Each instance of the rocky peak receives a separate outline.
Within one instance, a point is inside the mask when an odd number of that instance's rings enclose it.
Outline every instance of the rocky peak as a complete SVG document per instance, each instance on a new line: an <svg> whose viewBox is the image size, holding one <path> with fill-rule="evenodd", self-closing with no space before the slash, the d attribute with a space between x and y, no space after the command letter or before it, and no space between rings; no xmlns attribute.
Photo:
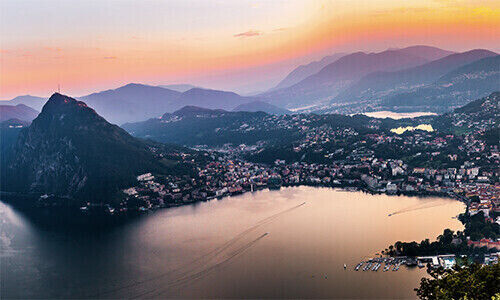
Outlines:
<svg viewBox="0 0 500 300"><path fill-rule="evenodd" d="M6 175L2 183L10 190L25 193L43 193L75 197L84 197L96 201L103 201L113 195L121 187L131 183L138 174L162 169L154 155L143 142L134 138L117 126L109 123L85 103L57 93L50 97L37 118L33 121L31 125L20 133L13 152L14 156L7 161Z"/></svg>
<svg viewBox="0 0 500 300"><path fill-rule="evenodd" d="M49 113L59 112L65 110L72 110L80 108L87 108L91 110L85 103L64 95L58 93L54 93L49 99L43 107L42 113Z"/></svg>
<svg viewBox="0 0 500 300"><path fill-rule="evenodd" d="M31 127L34 130L40 129L45 130L52 130L63 127L69 130L74 127L81 128L82 126L91 127L98 125L103 126L107 121L96 113L93 109L89 107L83 102L55 92L49 99L36 119L34 119Z"/></svg>

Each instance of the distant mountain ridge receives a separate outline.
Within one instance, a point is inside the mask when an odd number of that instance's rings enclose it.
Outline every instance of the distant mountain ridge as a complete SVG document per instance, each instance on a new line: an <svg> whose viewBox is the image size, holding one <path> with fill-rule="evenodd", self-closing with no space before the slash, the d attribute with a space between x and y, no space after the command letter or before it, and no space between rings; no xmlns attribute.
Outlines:
<svg viewBox="0 0 500 300"><path fill-rule="evenodd" d="M258 98L254 97L241 96L233 92L222 91L218 90L205 89L197 88L193 88L181 94L177 99L177 106L174 108L177 109L183 106L188 105L201 107L213 109L218 109L231 110L238 106L238 105L258 100Z"/></svg>
<svg viewBox="0 0 500 300"><path fill-rule="evenodd" d="M269 101L267 102L286 108L295 108L313 104L333 98L342 90L354 81L372 72L379 71L395 71L423 64L429 61L426 59L396 50L388 50L378 53L370 53L358 52L343 56L334 62L329 64L318 72L289 87L259 95Z"/></svg>
<svg viewBox="0 0 500 300"><path fill-rule="evenodd" d="M114 123L119 124L146 120L149 118L161 116L164 112L172 112L179 109L184 106L189 105L203 107L213 109L221 109L230 110L241 104L257 100L257 98L251 97L244 97L232 92L197 88L193 88L183 93L164 88L138 84L130 84L123 87L113 90L106 91L79 98L87 102L94 107L101 114Z"/></svg>
<svg viewBox="0 0 500 300"><path fill-rule="evenodd" d="M28 95L24 95L22 96L18 96L10 100L8 100L0 101L0 104L13 105L15 105L22 104L32 108L38 111L40 111L47 100L47 98Z"/></svg>
<svg viewBox="0 0 500 300"><path fill-rule="evenodd" d="M343 101L347 102L351 101L377 99L391 93L401 92L415 86L431 83L447 73L457 68L480 59L497 55L495 52L479 49L459 53L455 53L419 66L398 71L390 72L374 72L365 76L342 92L333 100L334 102Z"/></svg>
<svg viewBox="0 0 500 300"><path fill-rule="evenodd" d="M200 87L189 84L169 84L167 85L159 85L159 87L160 87L172 90L179 92L185 92L193 88L202 88Z"/></svg>
<svg viewBox="0 0 500 300"><path fill-rule="evenodd" d="M277 86L270 90L270 91L288 87L293 85L318 72L327 65L332 63L344 56L348 55L348 53L338 53L324 57L321 60L298 66L283 79ZM390 48L385 51L395 51L416 57L419 57L431 61L436 60L455 53L456 52L441 49L436 47L421 45L416 45L403 48Z"/></svg>
<svg viewBox="0 0 500 300"><path fill-rule="evenodd" d="M286 109L281 108L263 101L253 101L255 102L251 102L243 104L242 104L233 109L233 111L239 111L256 112L261 111L270 114L278 115L291 114L292 112Z"/></svg>
<svg viewBox="0 0 500 300"><path fill-rule="evenodd" d="M329 64L335 61L345 55L347 53L337 53L332 55L324 57L321 60L312 62L307 64L298 66L293 70L281 81L273 88L270 91L288 87L293 85L310 76L318 72L324 67Z"/></svg>
<svg viewBox="0 0 500 300"><path fill-rule="evenodd" d="M141 121L160 116L166 112L172 112L186 105L190 105L215 109L220 109L231 110L242 104L259 100L257 97L249 97L241 96L233 92L196 88L192 88L183 93L161 87L132 83L115 89L111 89L91 94L77 98L92 107L101 115L114 124L120 124ZM5 101L5 104L34 103L38 106L41 106L47 101L43 98L27 96L21 96L9 101Z"/></svg>
<svg viewBox="0 0 500 300"><path fill-rule="evenodd" d="M78 98L87 103L95 109L98 113L102 115L111 122L117 124L121 124L125 122L145 120L153 116L157 116L163 112L171 110L175 107L176 100L182 93L175 91L159 87L133 83L111 90L107 90Z"/></svg>
<svg viewBox="0 0 500 300"><path fill-rule="evenodd" d="M30 122L38 115L38 111L34 110L34 109L23 104L18 104L16 105L0 105L0 122L12 119L17 119L22 121L26 121Z"/></svg>
<svg viewBox="0 0 500 300"><path fill-rule="evenodd" d="M262 139L262 133L268 138L272 138L269 134L269 129L264 132L257 130L250 130L255 126L260 126L270 115L263 112L234 112L217 109L213 110L194 106L186 106L172 113L166 113L160 118L156 118L141 122L122 124L123 128L133 135L138 137L151 139L160 142L164 142L190 146L201 144L220 145L227 143L234 143L238 144L247 143L254 143ZM238 132L242 125L247 127L249 130L243 132ZM279 139L280 134L276 134L276 139ZM228 127L230 130L223 130Z"/></svg>
<svg viewBox="0 0 500 300"><path fill-rule="evenodd" d="M188 84L153 86L132 83L121 87L84 96L78 98L94 108L97 112L111 122L117 124L136 122L159 117L163 114L173 112L187 105L230 111L237 110L255 111L260 110L275 114L282 114L281 108L295 108L315 112L315 106L319 106L318 111L326 111L337 105L350 105L360 101L374 103L390 108L403 103L396 98L411 95L418 90L427 99L432 99L424 93L434 93L439 90L435 87L432 92L430 86L442 77L456 69L481 59L498 55L491 51L479 49L458 53L428 46L418 45L399 49L391 49L377 53L358 52L345 55L340 54L326 57L320 61L297 67L285 81L295 80L326 62L330 62L315 73L290 86L270 91L254 96L242 96L232 92L199 88ZM42 107L47 99L26 95L4 102L8 105L23 104L36 109ZM465 90L463 86L459 92L461 99L456 103L462 103L465 98L470 99L484 94L486 90L464 97ZM440 90L454 92L454 87ZM478 91L479 87L470 89ZM476 79L475 84L480 84Z"/></svg>
<svg viewBox="0 0 500 300"><path fill-rule="evenodd" d="M499 89L500 75L500 55L484 58L461 67L449 72L441 77L433 83L416 88L408 92L397 94L387 98L382 101L382 105L389 109L400 108L407 108L413 110L438 111L446 111L463 105L475 99L482 98Z"/></svg>
<svg viewBox="0 0 500 300"><path fill-rule="evenodd" d="M444 50L437 47L430 46L424 45L415 45L399 49L391 49L401 52L411 55L417 56L423 58L427 60L432 61L445 57L452 54L457 53L453 51Z"/></svg>
<svg viewBox="0 0 500 300"><path fill-rule="evenodd" d="M162 117L162 119L164 119L172 116L187 117L205 115L216 115L220 114L227 113L227 111L222 109L211 109L200 107L189 105L187 105L176 111L172 113L165 113Z"/></svg>

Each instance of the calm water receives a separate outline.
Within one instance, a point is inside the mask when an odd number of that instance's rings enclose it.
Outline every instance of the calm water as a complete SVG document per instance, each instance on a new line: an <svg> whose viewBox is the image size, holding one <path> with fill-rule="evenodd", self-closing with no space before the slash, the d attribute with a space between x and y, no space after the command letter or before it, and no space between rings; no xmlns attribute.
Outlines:
<svg viewBox="0 0 500 300"><path fill-rule="evenodd" d="M421 124L414 127L415 126L412 126L400 127L391 129L390 131L395 133L398 134L402 134L407 131L411 131L420 130L429 132L433 132L434 130L431 124Z"/></svg>
<svg viewBox="0 0 500 300"><path fill-rule="evenodd" d="M463 205L456 201L439 198L425 198L373 195L322 188L300 187L271 191L264 191L167 210L161 210L122 226L101 233L41 230L10 207L0 203L1 231L1 297L81 298L90 297L108 298L129 297L211 297L252 298L271 297L312 298L415 298L413 290L426 271L416 268L410 269L402 268L397 272L358 272L351 270L360 260L376 253L397 240L419 240L429 237L436 237L444 228L461 229L461 223L452 217L463 211ZM348 270L343 269L344 262L348 265ZM389 218L388 213L397 213Z"/></svg>
<svg viewBox="0 0 500 300"><path fill-rule="evenodd" d="M376 112L369 112L363 113L364 115L375 118L390 118L395 119L410 118L414 118L422 116L425 116L436 115L436 113L428 112L413 112L401 113L389 111L378 111Z"/></svg>

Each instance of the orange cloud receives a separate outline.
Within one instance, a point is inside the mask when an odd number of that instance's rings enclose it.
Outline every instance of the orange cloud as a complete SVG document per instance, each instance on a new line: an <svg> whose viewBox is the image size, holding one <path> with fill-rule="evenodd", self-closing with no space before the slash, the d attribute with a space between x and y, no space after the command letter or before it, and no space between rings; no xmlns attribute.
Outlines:
<svg viewBox="0 0 500 300"><path fill-rule="evenodd" d="M145 82L188 81L194 78L212 78L214 74L228 74L249 70L246 81L262 80L261 76L252 75L251 70L296 59L309 59L314 54L317 58L338 51L373 51L416 44L427 44L458 51L476 48L488 48L497 51L500 38L500 13L498 1L463 0L379 1L355 1L341 0L328 2L320 8L315 1L304 0L312 6L299 12L302 19L290 17L276 22L247 24L235 34L230 28L222 27L207 28L206 31L186 30L173 34L166 28L158 28L158 31L129 33L101 32L87 40L79 37L50 41L45 44L39 41L2 44L2 70L0 74L0 99L27 93L43 93L60 83L70 92L84 93L129 82ZM230 75L223 84L233 82ZM56 60L54 55L65 54ZM244 31L249 28L261 29Z"/></svg>

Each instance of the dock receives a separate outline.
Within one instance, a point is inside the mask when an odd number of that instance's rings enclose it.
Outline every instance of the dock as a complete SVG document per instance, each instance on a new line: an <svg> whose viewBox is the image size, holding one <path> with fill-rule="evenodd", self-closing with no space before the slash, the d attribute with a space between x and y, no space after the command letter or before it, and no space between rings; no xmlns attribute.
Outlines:
<svg viewBox="0 0 500 300"><path fill-rule="evenodd" d="M364 271L370 271L377 272L383 265L383 272L386 272L392 269L392 271L398 271L401 265L410 263L412 266L414 262L409 260L405 257L379 257L377 258L372 258L366 261L362 261L355 266L354 271L359 271L360 269Z"/></svg>

